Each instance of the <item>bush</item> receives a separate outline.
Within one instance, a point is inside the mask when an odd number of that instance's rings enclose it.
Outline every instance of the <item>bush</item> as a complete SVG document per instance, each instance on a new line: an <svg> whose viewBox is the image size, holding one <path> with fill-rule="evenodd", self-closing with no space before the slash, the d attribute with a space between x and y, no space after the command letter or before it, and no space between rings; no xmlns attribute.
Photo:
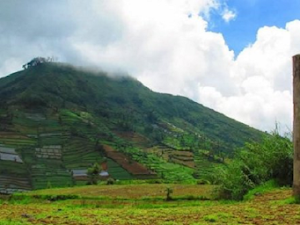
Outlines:
<svg viewBox="0 0 300 225"><path fill-rule="evenodd" d="M107 185L113 185L115 182L116 181L112 178L108 178L106 182Z"/></svg>
<svg viewBox="0 0 300 225"><path fill-rule="evenodd" d="M198 179L196 183L198 184L196 185L209 185L210 183L208 180L200 179L199 180Z"/></svg>
<svg viewBox="0 0 300 225"><path fill-rule="evenodd" d="M254 187L255 187L255 185L242 170L242 162L241 162L237 160L233 160L228 166L220 167L217 168L215 174L216 175L215 180L216 180L218 184L220 184L216 190L218 197L224 198L225 199L229 199L240 200L247 191Z"/></svg>
<svg viewBox="0 0 300 225"><path fill-rule="evenodd" d="M94 163L94 165L92 167L88 168L87 174L88 178L88 183L86 184L94 185L92 184L97 184L99 179L99 173L101 169L99 165L96 163Z"/></svg>
<svg viewBox="0 0 300 225"><path fill-rule="evenodd" d="M229 199L241 200L247 192L255 187L264 183L269 180L274 179L279 185L291 185L293 176L293 148L292 143L288 136L281 137L276 129L275 131L265 137L261 143L248 143L236 154L234 159L226 166L218 167L215 172L215 179L219 185L218 191L217 189L219 197Z"/></svg>

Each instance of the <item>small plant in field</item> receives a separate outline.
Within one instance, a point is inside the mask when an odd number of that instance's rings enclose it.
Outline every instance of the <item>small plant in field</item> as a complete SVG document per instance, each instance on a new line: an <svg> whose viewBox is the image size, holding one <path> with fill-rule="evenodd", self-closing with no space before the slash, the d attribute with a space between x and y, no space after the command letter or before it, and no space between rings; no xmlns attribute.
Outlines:
<svg viewBox="0 0 300 225"><path fill-rule="evenodd" d="M300 196L292 196L288 198L280 202L283 204L300 204Z"/></svg>
<svg viewBox="0 0 300 225"><path fill-rule="evenodd" d="M208 222L217 222L218 221L218 217L215 215L208 215L204 217L204 220Z"/></svg>
<svg viewBox="0 0 300 225"><path fill-rule="evenodd" d="M115 181L114 179L110 177L110 178L107 179L106 184L108 185L112 185L116 182Z"/></svg>
<svg viewBox="0 0 300 225"><path fill-rule="evenodd" d="M300 204L300 196L294 196L294 203L296 204Z"/></svg>
<svg viewBox="0 0 300 225"><path fill-rule="evenodd" d="M221 213L217 213L204 216L204 220L208 222L226 222L227 225L227 223L229 218L233 217L232 216L231 214L225 213L219 212Z"/></svg>
<svg viewBox="0 0 300 225"><path fill-rule="evenodd" d="M166 201L171 201L173 199L171 195L173 193L173 189L169 187L167 188L166 189Z"/></svg>

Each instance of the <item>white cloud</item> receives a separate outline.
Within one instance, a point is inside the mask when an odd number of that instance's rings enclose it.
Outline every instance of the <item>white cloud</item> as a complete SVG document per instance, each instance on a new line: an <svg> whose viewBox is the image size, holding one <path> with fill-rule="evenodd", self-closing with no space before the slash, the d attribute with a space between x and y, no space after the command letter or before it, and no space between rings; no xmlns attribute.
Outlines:
<svg viewBox="0 0 300 225"><path fill-rule="evenodd" d="M236 13L234 11L230 10L227 8L223 11L222 16L223 20L228 23L229 22L234 19L236 18Z"/></svg>
<svg viewBox="0 0 300 225"><path fill-rule="evenodd" d="M207 27L210 9L223 9L223 19L229 21L235 18L236 13L228 8L223 0L151 0L117 0L103 1L91 0L88 5L84 0L68 1L59 1L55 0L38 5L39 10L31 10L36 6L34 2L20 6L17 1L11 0L0 5L0 29L4 35L0 35L0 76L6 75L10 72L20 69L22 64L36 56L56 56L60 59L77 64L82 64L126 71L140 80L147 86L156 91L184 95L240 121L247 123L263 130L269 130L274 127L275 121L290 126L292 113L291 74L291 59L292 55L300 52L300 21L293 21L287 24L285 29L274 27L262 27L257 34L257 40L242 51L235 59L234 54L227 46L222 34L207 31ZM45 8L47 8L47 14L40 14Z"/></svg>
<svg viewBox="0 0 300 225"><path fill-rule="evenodd" d="M211 107L216 109L232 117L263 130L272 130L275 126L275 122L280 122L283 128L288 127L291 131L292 125L292 56L300 51L300 21L297 20L287 23L285 29L274 27L264 27L258 30L256 42L246 48L240 53L230 69L230 75L229 79L239 87L239 93L225 97L218 87L214 87L214 92L215 100L207 102L202 96L209 94L205 88L200 88L199 99Z"/></svg>

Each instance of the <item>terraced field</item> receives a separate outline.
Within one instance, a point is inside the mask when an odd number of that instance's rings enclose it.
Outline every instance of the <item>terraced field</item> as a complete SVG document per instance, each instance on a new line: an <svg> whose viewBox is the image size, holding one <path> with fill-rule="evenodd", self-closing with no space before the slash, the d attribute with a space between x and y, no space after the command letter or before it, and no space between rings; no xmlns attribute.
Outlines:
<svg viewBox="0 0 300 225"><path fill-rule="evenodd" d="M132 132L116 132L116 133L119 137L124 139L133 143L137 146L141 148L146 148L150 146L151 144L151 140L147 139L146 137L140 134Z"/></svg>
<svg viewBox="0 0 300 225"><path fill-rule="evenodd" d="M108 172L110 176L115 178L119 180L129 180L134 179L134 176L131 174L121 166L113 160L111 159L107 159Z"/></svg>
<svg viewBox="0 0 300 225"><path fill-rule="evenodd" d="M147 156L143 153L136 159L130 154L119 152L114 149L115 144L106 141L105 136L107 132L100 122L89 120L90 115L85 113L80 113L76 114L66 110L62 110L59 114L54 114L50 116L46 116L42 113L26 113L16 112L13 117L14 125L13 132L6 131L0 133L0 175L3 174L0 189L1 192L26 191L32 189L38 189L50 187L60 187L86 183L88 180L86 172L96 161L99 165L103 160L107 160L108 172L110 176L118 180L141 179L157 178L157 174L154 170L160 171L160 162L146 160L147 164L143 164L143 158ZM122 136L127 138L132 137L131 141L139 146L145 146L149 144L146 138L138 134L122 132ZM80 175L76 174L76 171L81 171ZM103 128L103 131L99 130L99 126ZM107 145L111 143L113 147Z"/></svg>
<svg viewBox="0 0 300 225"><path fill-rule="evenodd" d="M55 112L25 112L17 111L10 115L11 123L6 123L4 131L0 131L0 173L2 181L0 185L0 192L7 192L23 191L53 187L65 187L84 184L88 183L87 169L95 163L100 165L103 161L107 161L107 171L109 176L117 180L146 179L160 179L168 183L176 182L187 183L196 183L195 175L199 178L203 178L204 170L206 176L210 171L206 169L210 164L204 156L198 155L189 149L172 148L171 137L181 134L182 130L171 125L161 123L157 128L164 132L166 144L152 146L153 142L141 134L131 131L117 131L111 132L110 128L106 127L101 120L95 118L87 112L62 109ZM2 117L8 117L2 112ZM201 171L197 175L196 170Z"/></svg>
<svg viewBox="0 0 300 225"><path fill-rule="evenodd" d="M103 146L106 156L113 160L123 167L126 170L133 175L155 175L156 173L147 169L146 167L139 163L133 160L122 153L117 151L111 147L107 145L103 145Z"/></svg>
<svg viewBox="0 0 300 225"><path fill-rule="evenodd" d="M165 160L169 162L174 162L174 163L183 165L191 168L195 168L194 155L192 151L188 150L177 150L163 146L154 146L156 147L148 148L146 152L151 153L163 158Z"/></svg>

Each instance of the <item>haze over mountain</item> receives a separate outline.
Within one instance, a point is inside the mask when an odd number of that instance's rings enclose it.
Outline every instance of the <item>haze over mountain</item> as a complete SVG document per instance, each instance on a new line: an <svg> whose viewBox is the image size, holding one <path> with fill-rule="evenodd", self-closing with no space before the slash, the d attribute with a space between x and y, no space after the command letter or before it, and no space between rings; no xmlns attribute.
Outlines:
<svg viewBox="0 0 300 225"><path fill-rule="evenodd" d="M91 0L87 2L82 0L74 1L63 0L39 1L10 1L0 1L0 29L3 34L0 38L0 78L17 70L29 59L38 55L57 56L59 60L77 65L89 65L125 71L134 76L146 86L155 91L185 96L239 121L265 131L272 131L277 120L286 132L292 129L292 116L291 57L300 52L300 39L299 0L290 0L288 4L283 0L273 1L239 0L173 0L113 0L107 1Z"/></svg>
<svg viewBox="0 0 300 225"><path fill-rule="evenodd" d="M224 159L231 156L234 150L250 140L260 140L264 133L227 117L217 112L184 97L165 94L155 93L135 79L128 76L111 77L105 72L94 72L59 63L49 62L43 62L0 79L0 181L0 189L12 191L19 189L43 188L47 186L64 186L87 182L86 171L93 163L98 162L109 175L115 179L160 178L165 180L192 181L209 175L210 168L219 163L223 163Z"/></svg>

